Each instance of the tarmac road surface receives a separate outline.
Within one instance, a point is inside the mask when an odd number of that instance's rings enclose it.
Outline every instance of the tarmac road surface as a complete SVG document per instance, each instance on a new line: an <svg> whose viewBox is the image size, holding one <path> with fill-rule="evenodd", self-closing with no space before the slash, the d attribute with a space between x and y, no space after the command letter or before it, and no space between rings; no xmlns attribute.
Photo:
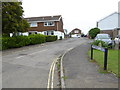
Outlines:
<svg viewBox="0 0 120 90"><path fill-rule="evenodd" d="M27 46L20 48L12 49L3 51L2 54L2 88L47 88L47 83L49 70L52 63L55 58L60 56L62 54L67 50L71 48L73 48L79 45L89 41L88 39L82 38L69 38L71 39L58 40L58 41L41 44L29 46Z"/></svg>

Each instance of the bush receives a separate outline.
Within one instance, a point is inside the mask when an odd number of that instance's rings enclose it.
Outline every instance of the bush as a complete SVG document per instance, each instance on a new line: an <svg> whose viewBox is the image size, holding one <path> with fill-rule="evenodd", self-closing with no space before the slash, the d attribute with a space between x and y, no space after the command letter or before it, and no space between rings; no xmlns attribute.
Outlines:
<svg viewBox="0 0 120 90"><path fill-rule="evenodd" d="M25 46L29 44L30 42L30 41L27 36L17 36L13 37L3 37L2 40L2 50L4 50L9 48L13 48Z"/></svg>
<svg viewBox="0 0 120 90"><path fill-rule="evenodd" d="M96 40L90 44L94 45L106 48L110 48L110 46L103 41L97 40Z"/></svg>
<svg viewBox="0 0 120 90"><path fill-rule="evenodd" d="M98 28L92 28L89 32L90 37L93 39L95 38L98 33L100 33L100 29Z"/></svg>
<svg viewBox="0 0 120 90"><path fill-rule="evenodd" d="M57 36L53 36L49 35L47 36L40 34L31 34L33 35L26 36L22 36L8 37L4 37L0 38L0 42L1 40L0 45L1 45L0 50L3 50L11 48L16 48L29 45L40 44L42 43L56 41L57 40Z"/></svg>
<svg viewBox="0 0 120 90"><path fill-rule="evenodd" d="M39 44L46 42L45 39L46 41L45 35L38 34L36 35L22 36L8 37L2 37L0 40L2 40L2 49L0 46L0 50L3 50L11 48L15 48L24 46L28 45Z"/></svg>
<svg viewBox="0 0 120 90"><path fill-rule="evenodd" d="M30 45L39 44L46 42L46 38L45 35L37 34L32 34L27 37L30 39Z"/></svg>
<svg viewBox="0 0 120 90"><path fill-rule="evenodd" d="M47 35L46 38L46 42L50 42L55 41L57 40L57 36Z"/></svg>

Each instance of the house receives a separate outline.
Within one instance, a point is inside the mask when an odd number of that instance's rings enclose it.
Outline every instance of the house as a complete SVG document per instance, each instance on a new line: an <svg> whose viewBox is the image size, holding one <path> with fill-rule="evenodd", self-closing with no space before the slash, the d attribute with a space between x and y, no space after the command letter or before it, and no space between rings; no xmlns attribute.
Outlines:
<svg viewBox="0 0 120 90"><path fill-rule="evenodd" d="M30 27L28 31L30 31L27 33L32 34L33 33L38 34L38 33L46 35L55 35L59 38L58 39L62 38L60 37L64 38L64 34L63 25L62 16L61 15L57 15L55 16L47 16L35 17L25 18L26 21L27 19L27 21L30 25ZM25 32L24 34L26 34Z"/></svg>
<svg viewBox="0 0 120 90"><path fill-rule="evenodd" d="M110 35L110 36L114 38L115 37L118 35L119 29L118 28L120 27L118 22L120 18L119 19L120 15L120 14L116 12L113 13L106 17L102 19L97 22L97 27L101 30L100 33L106 33Z"/></svg>
<svg viewBox="0 0 120 90"><path fill-rule="evenodd" d="M69 34L70 34L70 37L80 37L81 35L81 30L77 28L73 29Z"/></svg>

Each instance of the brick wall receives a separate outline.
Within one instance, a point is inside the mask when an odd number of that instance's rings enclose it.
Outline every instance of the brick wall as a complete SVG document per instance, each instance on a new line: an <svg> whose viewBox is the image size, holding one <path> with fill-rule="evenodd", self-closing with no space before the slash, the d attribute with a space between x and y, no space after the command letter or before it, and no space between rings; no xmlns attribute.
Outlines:
<svg viewBox="0 0 120 90"><path fill-rule="evenodd" d="M113 38L115 38L118 34L118 30L101 30L100 33L104 33L108 34Z"/></svg>
<svg viewBox="0 0 120 90"><path fill-rule="evenodd" d="M44 26L44 22L39 22L37 23L37 27L31 27L30 26L29 31L38 31L39 32L52 30L64 32L63 27L62 19L59 21L55 21L54 23L56 24L53 26Z"/></svg>

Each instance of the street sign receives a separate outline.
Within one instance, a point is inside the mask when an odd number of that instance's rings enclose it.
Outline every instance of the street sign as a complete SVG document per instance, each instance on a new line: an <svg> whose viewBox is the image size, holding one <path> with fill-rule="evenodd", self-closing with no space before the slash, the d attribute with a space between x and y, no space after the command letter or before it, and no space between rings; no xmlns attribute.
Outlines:
<svg viewBox="0 0 120 90"><path fill-rule="evenodd" d="M105 52L105 48L93 45L92 44L92 48Z"/></svg>
<svg viewBox="0 0 120 90"><path fill-rule="evenodd" d="M100 46L91 45L91 61L93 58L93 50L96 49L104 52L104 70L107 70L107 62L108 50L107 48L99 47Z"/></svg>

